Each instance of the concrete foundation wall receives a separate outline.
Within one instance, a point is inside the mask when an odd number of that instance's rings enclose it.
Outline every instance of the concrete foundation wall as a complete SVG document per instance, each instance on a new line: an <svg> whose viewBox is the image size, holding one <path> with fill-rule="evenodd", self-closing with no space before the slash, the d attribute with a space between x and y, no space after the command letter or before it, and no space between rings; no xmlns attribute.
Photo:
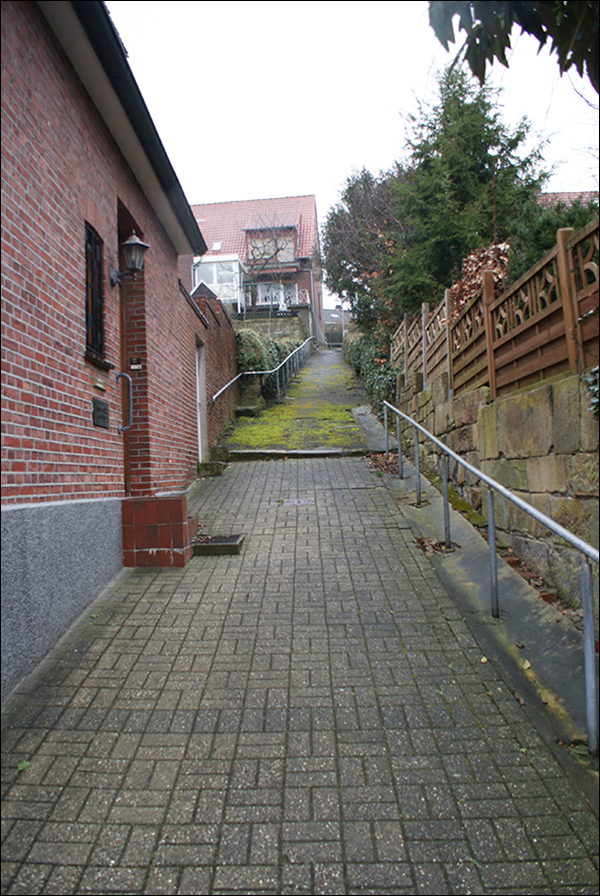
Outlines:
<svg viewBox="0 0 600 896"><path fill-rule="evenodd" d="M590 411L587 388L578 375L561 378L532 390L519 392L493 402L488 388L483 388L448 400L447 377L443 375L423 390L418 379L399 388L398 407L411 415L458 454L576 535L597 548L599 536L598 422ZM499 542L514 546L520 557L536 572L552 584L566 603L577 606L580 592L580 555L509 501L496 493L495 500ZM456 462L450 461L449 473L453 484L462 496L485 517L486 505L480 483ZM439 472L439 455L422 440L422 463ZM412 439L406 448L411 451Z"/></svg>
<svg viewBox="0 0 600 896"><path fill-rule="evenodd" d="M121 499L68 501L35 505L16 505L2 509L2 704L19 681L39 663L72 623L123 568Z"/></svg>

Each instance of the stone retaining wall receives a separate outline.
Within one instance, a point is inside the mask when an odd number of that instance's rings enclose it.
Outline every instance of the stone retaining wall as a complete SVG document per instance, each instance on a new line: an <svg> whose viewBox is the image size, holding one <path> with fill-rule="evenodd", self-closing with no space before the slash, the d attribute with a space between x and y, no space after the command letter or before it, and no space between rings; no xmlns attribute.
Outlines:
<svg viewBox="0 0 600 896"><path fill-rule="evenodd" d="M447 375L442 375L424 390L418 374L413 381L399 388L397 406L418 421L457 453L573 533L597 547L599 526L598 422L590 410L587 390L579 375L557 379L532 390L518 392L492 402L489 388L479 389L448 400ZM513 546L522 560L556 588L562 600L571 605L578 605L580 592L579 573L581 555L527 514L496 493L495 500L499 542ZM453 485L472 506L486 516L486 505L480 483L456 462L451 460L449 474ZM433 445L422 440L421 460L425 467L439 472L439 456ZM412 451L412 437L407 442L408 453Z"/></svg>
<svg viewBox="0 0 600 896"><path fill-rule="evenodd" d="M299 317L292 317L280 318L272 317L274 318L240 320L232 319L233 328L237 331L248 329L253 330L264 336L269 336L275 339L288 338L296 338L304 341L310 334L306 329L302 321Z"/></svg>

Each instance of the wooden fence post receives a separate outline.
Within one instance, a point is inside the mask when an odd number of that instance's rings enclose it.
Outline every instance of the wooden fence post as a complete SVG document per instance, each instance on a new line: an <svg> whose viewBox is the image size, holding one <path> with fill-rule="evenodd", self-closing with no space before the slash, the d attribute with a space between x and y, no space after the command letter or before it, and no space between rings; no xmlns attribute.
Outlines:
<svg viewBox="0 0 600 896"><path fill-rule="evenodd" d="M448 381L448 400L452 399L454 392L454 385L452 355L451 328L451 321L454 311L454 302L451 296L451 289L445 289L445 307L446 329L446 345L447 359Z"/></svg>
<svg viewBox="0 0 600 896"><path fill-rule="evenodd" d="M495 298L495 286L493 272L489 270L482 272L483 300L483 305L485 328L488 377L491 394L494 400L497 396L495 360L493 349L493 337L494 337L492 316L491 311L491 306Z"/></svg>
<svg viewBox="0 0 600 896"><path fill-rule="evenodd" d="M575 307L576 299L575 292L573 288L572 274L567 244L574 232L573 228L562 228L557 231L557 253L560 293L565 324L565 336L570 373L576 373L579 367L578 360L580 352L579 351L578 326L577 322L578 314Z"/></svg>
<svg viewBox="0 0 600 896"><path fill-rule="evenodd" d="M405 379L407 379L408 361L408 319L406 313L404 316L402 334L403 332L404 356L404 371Z"/></svg>
<svg viewBox="0 0 600 896"><path fill-rule="evenodd" d="M427 338L426 329L428 324L429 312L429 303L422 303L422 319L421 323L422 329L422 360L423 382L423 388L426 388L427 384Z"/></svg>

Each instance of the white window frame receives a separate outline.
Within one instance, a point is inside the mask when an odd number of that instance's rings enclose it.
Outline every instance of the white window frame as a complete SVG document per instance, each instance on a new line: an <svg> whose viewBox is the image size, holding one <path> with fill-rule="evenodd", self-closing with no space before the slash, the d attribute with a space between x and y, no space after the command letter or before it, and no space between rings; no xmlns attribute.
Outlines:
<svg viewBox="0 0 600 896"><path fill-rule="evenodd" d="M245 296L243 286L243 277L244 267L238 255L226 254L215 256L204 256L196 261L193 268L193 281L195 290L202 282L213 291L224 304L236 306L238 312L243 311L245 307ZM218 264L225 264L232 265L232 279L228 282L218 282ZM212 279L208 281L205 277L209 272Z"/></svg>

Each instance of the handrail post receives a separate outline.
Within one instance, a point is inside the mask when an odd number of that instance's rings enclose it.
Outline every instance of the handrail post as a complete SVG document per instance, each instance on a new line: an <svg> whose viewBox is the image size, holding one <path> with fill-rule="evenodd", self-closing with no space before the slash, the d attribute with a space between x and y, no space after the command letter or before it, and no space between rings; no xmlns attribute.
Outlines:
<svg viewBox="0 0 600 896"><path fill-rule="evenodd" d="M491 613L493 618L499 618L498 576L497 563L494 500L493 488L488 488L487 493L488 535L488 539L490 555L491 604Z"/></svg>
<svg viewBox="0 0 600 896"><path fill-rule="evenodd" d="M452 545L451 539L449 511L448 490L447 459L446 454L442 452L441 462L442 484L444 519L445 541L446 548L450 549Z"/></svg>
<svg viewBox="0 0 600 896"><path fill-rule="evenodd" d="M384 405L384 420L385 442L385 450L386 458L389 457L389 445L388 422L388 411L387 406Z"/></svg>
<svg viewBox="0 0 600 896"><path fill-rule="evenodd" d="M586 714L588 733L588 750L591 755L598 755L599 748L598 737L598 712L597 691L595 667L595 647L592 572L587 558L583 557L582 562L581 580L582 596L584 647L584 657L586 700Z"/></svg>
<svg viewBox="0 0 600 896"><path fill-rule="evenodd" d="M414 426L414 445L415 457L416 479L416 485L417 507L421 507L421 493L420 470L419 443L419 437L417 428Z"/></svg>
<svg viewBox="0 0 600 896"><path fill-rule="evenodd" d="M404 478L403 469L403 460L401 440L401 424L399 415L396 415L396 432L397 436L398 456L398 468L399 478L402 479Z"/></svg>

